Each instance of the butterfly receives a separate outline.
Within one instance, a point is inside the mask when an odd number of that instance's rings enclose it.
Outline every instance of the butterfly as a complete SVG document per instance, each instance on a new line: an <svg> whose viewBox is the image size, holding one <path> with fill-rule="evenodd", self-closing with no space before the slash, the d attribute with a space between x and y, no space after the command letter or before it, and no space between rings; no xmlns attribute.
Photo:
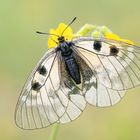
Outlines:
<svg viewBox="0 0 140 140"><path fill-rule="evenodd" d="M125 94L125 91L140 85L140 48L124 41L109 39L104 37L100 37L96 38L88 36L73 37L72 28L71 30L70 25L74 22L76 18L74 18L68 25L60 24L57 30L52 29L49 34L50 35L48 43L49 49L41 59L36 66L27 80L22 90L21 94L17 103L15 114L15 121L18 127L25 129L34 129L43 128L55 123L67 123L72 121L79 117L84 110L87 104L100 107L106 107L111 106L119 102ZM37 32L44 35L49 33L45 33Z"/></svg>

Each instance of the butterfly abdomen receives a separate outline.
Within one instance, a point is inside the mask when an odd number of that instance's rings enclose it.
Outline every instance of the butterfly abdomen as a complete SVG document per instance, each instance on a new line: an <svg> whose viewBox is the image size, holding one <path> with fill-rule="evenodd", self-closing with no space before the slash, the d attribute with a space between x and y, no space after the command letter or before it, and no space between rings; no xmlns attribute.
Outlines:
<svg viewBox="0 0 140 140"><path fill-rule="evenodd" d="M74 81L76 84L80 84L81 82L81 78L80 73L79 66L76 61L72 54L70 56L64 57L66 68L67 71L70 76Z"/></svg>

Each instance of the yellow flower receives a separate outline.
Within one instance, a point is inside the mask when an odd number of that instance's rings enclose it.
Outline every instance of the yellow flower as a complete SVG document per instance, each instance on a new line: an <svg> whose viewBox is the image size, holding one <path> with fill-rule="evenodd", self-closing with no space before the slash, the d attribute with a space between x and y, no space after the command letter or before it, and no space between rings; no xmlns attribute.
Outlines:
<svg viewBox="0 0 140 140"><path fill-rule="evenodd" d="M51 28L49 33L52 34L56 34L54 35L51 35L50 36L48 40L48 48L51 49L49 48L54 48L58 45L59 41L58 43L58 37L59 36L64 36L65 40L66 40L70 41L73 37L74 35L72 30L71 27L68 27L66 30L67 25L63 23L60 23L57 29L56 30L52 29ZM64 32L62 35L63 30ZM54 36L56 35L59 35L57 36Z"/></svg>
<svg viewBox="0 0 140 140"><path fill-rule="evenodd" d="M120 38L119 36L113 33L105 33L105 38L114 40L119 41L121 41L128 44L133 45L134 45L134 42L133 42L129 40Z"/></svg>

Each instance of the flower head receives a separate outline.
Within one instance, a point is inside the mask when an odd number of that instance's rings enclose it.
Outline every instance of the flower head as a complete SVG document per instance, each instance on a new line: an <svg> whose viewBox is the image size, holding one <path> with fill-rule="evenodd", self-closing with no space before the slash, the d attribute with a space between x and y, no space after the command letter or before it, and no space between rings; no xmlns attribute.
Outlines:
<svg viewBox="0 0 140 140"><path fill-rule="evenodd" d="M50 36L48 40L48 48L50 49L51 48L55 48L59 42L58 41L58 36L60 36L64 36L65 40L71 40L72 39L74 35L72 30L70 26L68 28L67 25L63 23L60 23L57 29L56 30L54 29L50 29L50 33L49 31L50 34L55 34L55 35L51 35ZM67 27L67 29L65 28ZM56 35L58 35L56 36L54 36Z"/></svg>

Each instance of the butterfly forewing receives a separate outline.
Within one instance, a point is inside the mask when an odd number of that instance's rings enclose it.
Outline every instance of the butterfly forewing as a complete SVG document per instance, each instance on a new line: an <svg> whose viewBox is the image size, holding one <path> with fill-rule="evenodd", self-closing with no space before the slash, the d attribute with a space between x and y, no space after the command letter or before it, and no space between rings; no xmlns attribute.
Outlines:
<svg viewBox="0 0 140 140"><path fill-rule="evenodd" d="M24 129L30 129L41 128L49 125L57 121L59 116L52 105L51 100L50 98L53 97L54 99L55 104L56 102L55 98L56 98L55 94L52 92L50 96L49 94L51 93L47 93L46 90L50 91L52 87L48 85L49 86L45 87L46 80L48 82L51 72L52 67L54 64L56 69L56 73L58 72L57 61L57 55L54 50L46 53L41 60L37 65L37 66L29 77L23 89L18 101L15 114L15 120L18 126ZM39 75L38 69L40 66L44 66L47 72L45 76ZM58 83L56 84L59 84L59 78L56 79ZM38 86L37 85L41 85L41 88ZM34 83L38 83L36 85L36 87ZM49 64L46 66L47 62ZM33 89L33 84L34 84L34 88ZM42 76L44 80L42 80Z"/></svg>
<svg viewBox="0 0 140 140"><path fill-rule="evenodd" d="M109 40L102 38L96 39L89 37L80 37L79 39L75 39L74 41L75 45L75 49L80 53L82 58L89 64L90 68L94 71L97 76L98 81L108 88L116 90L124 90L132 88L140 84L140 57L140 48L132 45L121 42ZM99 51L94 49L94 43L95 41L99 41L102 43L101 50ZM115 51L114 50L115 47Z"/></svg>

